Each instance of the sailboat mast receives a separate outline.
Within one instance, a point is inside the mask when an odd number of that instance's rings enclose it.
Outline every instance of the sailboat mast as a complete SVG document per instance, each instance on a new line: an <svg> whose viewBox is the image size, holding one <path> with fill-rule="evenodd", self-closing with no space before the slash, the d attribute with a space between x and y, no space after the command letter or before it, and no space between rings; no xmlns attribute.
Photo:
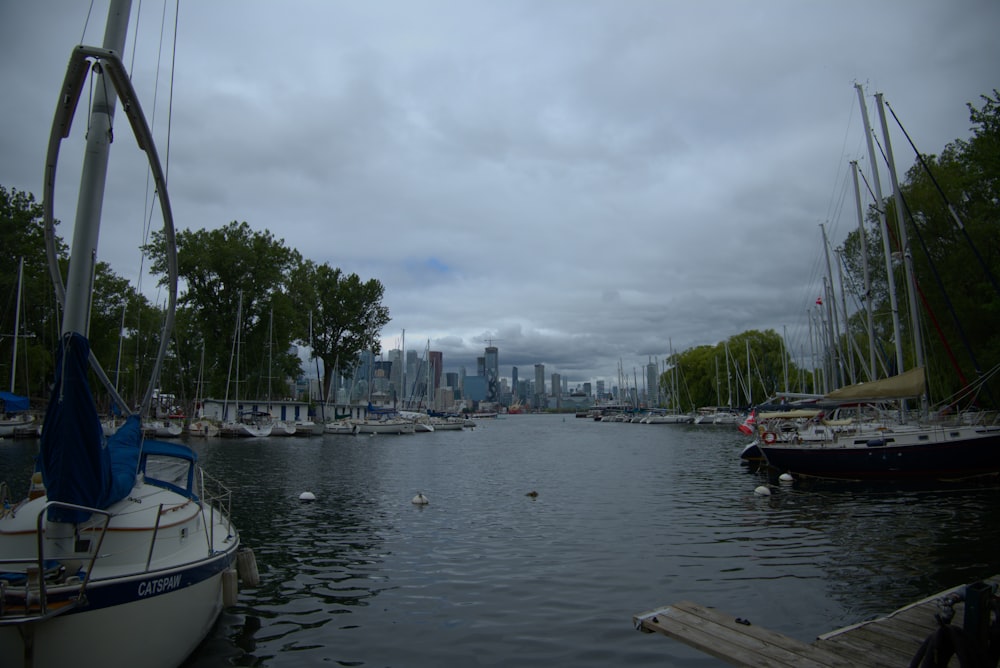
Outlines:
<svg viewBox="0 0 1000 668"><path fill-rule="evenodd" d="M922 338L919 323L919 314L915 292L915 282L912 257L904 218L902 194L899 187L884 108L882 94L878 92L875 96L884 139L887 162L896 206L897 230L900 248L902 253L913 337L916 366L921 368L924 364ZM899 372L904 370L900 365Z"/></svg>
<svg viewBox="0 0 1000 668"><path fill-rule="evenodd" d="M867 236L864 223L864 215L861 202L860 185L858 179L859 167L857 161L851 161L859 229L859 237L861 249L862 267L864 278L865 301L866 311L866 329L869 346L869 355L867 375L869 381L875 380L875 371L876 367L873 316L871 284L870 272L868 262Z"/></svg>
<svg viewBox="0 0 1000 668"><path fill-rule="evenodd" d="M872 132L862 89L861 84L855 84L861 108L869 156L871 164L873 184L877 201L876 206L879 215L887 277L887 287L889 295L896 352L897 373L902 373L904 365L901 337L901 328L899 316L898 302L893 274L891 248L889 238L889 228L884 214L883 197L880 183L879 172L872 137Z"/></svg>
<svg viewBox="0 0 1000 668"><path fill-rule="evenodd" d="M21 303L23 291L23 272L24 262L22 256L19 262L19 267L17 283L17 289L14 330L13 335L13 347L10 380L10 393L14 395L15 387L17 350L17 344L20 326L20 317Z"/></svg>
<svg viewBox="0 0 1000 668"><path fill-rule="evenodd" d="M112 122L115 110L116 96L110 92L114 87L104 81L104 75L100 68L94 68L93 103L90 113L85 154L78 199L71 254L66 286L65 310L61 333L75 332L88 336L92 287L96 268L99 231L112 133ZM131 5L131 0L114 0L109 10L104 39L103 48L122 54L124 49Z"/></svg>

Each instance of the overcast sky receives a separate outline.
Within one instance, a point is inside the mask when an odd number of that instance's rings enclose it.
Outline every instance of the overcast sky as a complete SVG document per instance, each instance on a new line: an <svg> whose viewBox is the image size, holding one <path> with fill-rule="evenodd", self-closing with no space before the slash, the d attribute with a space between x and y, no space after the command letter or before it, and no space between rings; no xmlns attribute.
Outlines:
<svg viewBox="0 0 1000 668"><path fill-rule="evenodd" d="M442 350L446 371L474 367L489 338L500 350L501 375L532 376L536 362L576 383L617 377L675 350L716 343L748 329L775 329L796 354L808 350L808 312L821 292L825 263L819 224L824 223L834 247L857 225L848 161L869 165L855 84L862 83L875 125L874 93L882 92L922 152L938 154L948 142L970 137L967 105L1000 86L1000 4L994 0L735 1L601 0L197 1L180 4L172 97L169 88L174 9L167 7L157 89L156 75L163 5L146 0L138 30L131 26L126 56L148 117L153 117L161 157L167 157L167 121L172 101L169 159L170 192L178 229L217 228L237 219L273 233L308 259L382 281L392 320L383 332L383 349L405 348ZM86 1L24 0L0 2L0 184L42 196L42 167L53 111L72 45L101 43L107 2L96 2L88 25ZM146 192L144 166L123 116L119 112L99 255L124 277L138 277ZM71 236L85 116L79 115L62 150L55 212L65 239ZM913 153L897 131L891 139L900 172L913 164Z"/></svg>

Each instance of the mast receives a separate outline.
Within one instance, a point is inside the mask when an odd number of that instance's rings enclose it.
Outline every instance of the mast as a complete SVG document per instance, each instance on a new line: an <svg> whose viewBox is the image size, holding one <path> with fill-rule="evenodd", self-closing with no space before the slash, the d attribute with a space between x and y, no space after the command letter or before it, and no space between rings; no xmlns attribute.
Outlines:
<svg viewBox="0 0 1000 668"><path fill-rule="evenodd" d="M889 295L896 352L897 375L903 371L904 365L898 304L892 266L892 256L889 238L889 229L885 216L884 205L876 157L872 137L872 132L864 99L864 94L860 84L855 84L861 107L869 157L871 163L873 184L877 201L876 208L878 212L882 237L887 276L887 287Z"/></svg>
<svg viewBox="0 0 1000 668"><path fill-rule="evenodd" d="M92 289L96 268L100 221L106 182L116 96L108 91L113 90L101 68L94 68L93 103L90 114L85 155L78 200L69 268L66 285L65 309L61 331L63 335L73 332L88 336ZM109 10L103 44L104 48L120 54L124 52L131 0L114 0Z"/></svg>
<svg viewBox="0 0 1000 668"><path fill-rule="evenodd" d="M17 283L17 289L14 330L13 334L13 347L11 368L10 381L10 393L14 395L16 374L17 344L20 326L20 314L23 289L23 272L24 262L22 256L19 261L19 267Z"/></svg>
<svg viewBox="0 0 1000 668"><path fill-rule="evenodd" d="M869 381L874 380L876 367L875 354L871 283L870 272L868 264L867 234L865 229L859 182L858 177L859 167L857 161L851 161L859 228L859 239L861 247L862 264L864 280L866 315L866 328L869 347L869 355L867 375Z"/></svg>
<svg viewBox="0 0 1000 668"><path fill-rule="evenodd" d="M833 277L830 256L830 248L824 224L820 223L822 234L827 275L824 279L824 284L827 288L826 303L830 325L829 332L832 356L831 369L832 383L838 387L842 384L842 355L840 340L839 322L833 290Z"/></svg>
<svg viewBox="0 0 1000 668"><path fill-rule="evenodd" d="M924 364L922 338L919 323L919 312L917 306L915 290L916 284L913 268L912 256L905 224L902 195L899 187L884 108L882 93L876 93L877 108L884 138L887 163L894 196L899 242L903 260L909 306L916 366L921 368ZM927 402L925 393L923 402ZM900 373L904 369L900 367Z"/></svg>
<svg viewBox="0 0 1000 668"><path fill-rule="evenodd" d="M320 408L321 422L326 423L325 413L326 401L329 395L329 392L324 393L323 378L320 374L319 357L315 355L313 336L313 314L310 310L309 317L309 338L311 351L315 362L318 383L319 387Z"/></svg>

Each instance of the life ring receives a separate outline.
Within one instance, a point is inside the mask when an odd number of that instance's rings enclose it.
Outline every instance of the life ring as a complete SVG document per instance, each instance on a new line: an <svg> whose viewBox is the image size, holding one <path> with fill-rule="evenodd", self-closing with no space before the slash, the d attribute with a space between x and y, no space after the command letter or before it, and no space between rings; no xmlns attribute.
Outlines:
<svg viewBox="0 0 1000 668"><path fill-rule="evenodd" d="M765 431L763 435L763 441L768 444L771 444L775 442L777 438L775 433L769 431Z"/></svg>

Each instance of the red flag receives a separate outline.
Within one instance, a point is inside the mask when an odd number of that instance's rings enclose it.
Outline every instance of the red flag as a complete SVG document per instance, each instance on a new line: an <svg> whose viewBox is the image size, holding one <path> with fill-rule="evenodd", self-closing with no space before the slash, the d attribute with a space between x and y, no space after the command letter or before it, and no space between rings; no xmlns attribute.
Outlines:
<svg viewBox="0 0 1000 668"><path fill-rule="evenodd" d="M820 306L822 306L823 302L821 297L818 297L816 301L816 304Z"/></svg>

